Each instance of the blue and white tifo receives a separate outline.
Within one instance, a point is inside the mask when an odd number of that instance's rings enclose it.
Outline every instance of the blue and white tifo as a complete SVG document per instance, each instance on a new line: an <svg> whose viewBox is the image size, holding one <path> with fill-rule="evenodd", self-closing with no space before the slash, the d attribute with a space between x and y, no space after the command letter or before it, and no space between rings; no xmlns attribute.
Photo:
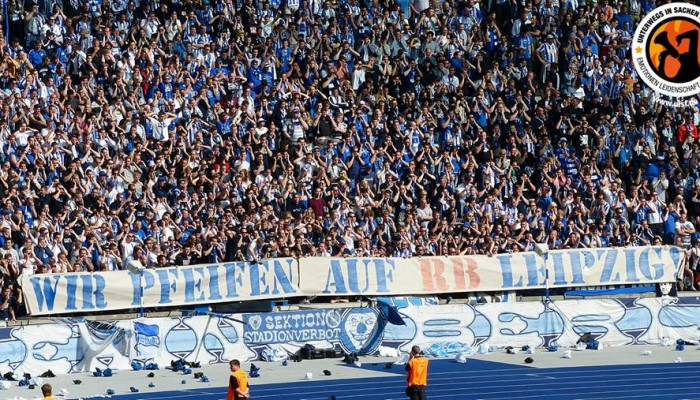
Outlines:
<svg viewBox="0 0 700 400"><path fill-rule="evenodd" d="M449 357L471 350L484 343L494 346L545 346L556 343L560 348L573 346L583 332L591 332L603 346L618 346L638 344L658 344L665 338L697 340L700 326L700 300L693 298L663 299L659 298L588 300L564 300L547 303L535 302L437 305L434 298L394 297L379 299L378 307L370 307L283 312L145 319L113 322L93 322L82 319L65 320L50 327L33 325L0 329L0 371L37 374L50 369L56 373L87 371L97 368L129 369L132 361L153 362L167 366L173 358L212 364L222 363L234 358L249 361L258 359L265 350L292 353L308 343L320 348L331 348L363 354L375 354L384 346L405 351L417 343L432 357ZM47 329L53 333L47 339Z"/></svg>

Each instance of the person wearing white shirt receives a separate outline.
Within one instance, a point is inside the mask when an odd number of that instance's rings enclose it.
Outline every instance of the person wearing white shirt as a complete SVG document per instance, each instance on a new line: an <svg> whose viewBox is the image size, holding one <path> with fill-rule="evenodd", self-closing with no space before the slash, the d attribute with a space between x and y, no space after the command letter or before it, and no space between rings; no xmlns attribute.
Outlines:
<svg viewBox="0 0 700 400"><path fill-rule="evenodd" d="M156 113L152 113L148 116L152 126L153 138L161 142L165 142L169 140L169 127L172 122L177 116L171 113L160 111L158 114L158 118L155 118Z"/></svg>
<svg viewBox="0 0 700 400"><path fill-rule="evenodd" d="M155 15L156 14L151 14L148 19L143 25L143 27L145 30L145 36L150 40L153 35L157 34L159 25L159 22Z"/></svg>
<svg viewBox="0 0 700 400"><path fill-rule="evenodd" d="M214 66L214 64L217 58L215 53L210 51L212 46L208 44L207 43L204 47L204 52L201 57L201 64L204 65L208 73Z"/></svg>
<svg viewBox="0 0 700 400"><path fill-rule="evenodd" d="M112 205L118 196L119 194L115 187L112 183L108 183L110 184L108 186L109 190L106 196L105 201L108 205Z"/></svg>
<svg viewBox="0 0 700 400"><path fill-rule="evenodd" d="M430 7L430 2L427 0L414 0L413 3L413 7L419 14Z"/></svg>
<svg viewBox="0 0 700 400"><path fill-rule="evenodd" d="M442 82L447 88L450 93L455 93L459 86L459 79L456 75L456 70L454 67L450 67L450 73L442 78Z"/></svg>
<svg viewBox="0 0 700 400"><path fill-rule="evenodd" d="M697 269L700 264L700 240L697 240L693 248L688 251L687 256L690 260L690 268L695 271L697 271Z"/></svg>
<svg viewBox="0 0 700 400"><path fill-rule="evenodd" d="M246 256L246 260L250 262L254 262L259 260L261 256L261 252L264 241L260 236L256 240L252 240L248 246Z"/></svg>
<svg viewBox="0 0 700 400"><path fill-rule="evenodd" d="M0 254L3 258L8 254L10 254L11 259L14 264L18 266L19 260L20 260L18 251L12 247L13 243L11 239L7 239L5 243L5 246L1 249L0 250Z"/></svg>
<svg viewBox="0 0 700 400"><path fill-rule="evenodd" d="M428 224L433 218L433 211L429 204L428 205L425 199L421 198L419 201L419 205L416 209L416 215L418 219L419 224L424 227L428 228Z"/></svg>
<svg viewBox="0 0 700 400"><path fill-rule="evenodd" d="M660 201L666 204L666 191L669 186L669 181L666 176L666 171L661 171L658 177L652 181L652 186Z"/></svg>
<svg viewBox="0 0 700 400"><path fill-rule="evenodd" d="M21 272L21 275L26 276L32 275L36 273L39 263L29 247L25 247L22 251L23 258L20 260L19 264Z"/></svg>
<svg viewBox="0 0 700 400"><path fill-rule="evenodd" d="M663 232L662 210L664 207L658 198L658 196L655 191L647 202L647 213L646 218L652 231L656 235L661 236Z"/></svg>
<svg viewBox="0 0 700 400"><path fill-rule="evenodd" d="M300 5L300 0L288 0L287 5L288 9L293 13L297 11L299 9Z"/></svg>
<svg viewBox="0 0 700 400"><path fill-rule="evenodd" d="M266 169L256 176L255 183L257 184L261 191L266 191L273 179L271 175L271 173L270 169Z"/></svg>
<svg viewBox="0 0 700 400"><path fill-rule="evenodd" d="M161 232L161 239L164 243L168 241L170 239L175 237L174 232L170 225L163 225Z"/></svg>
<svg viewBox="0 0 700 400"><path fill-rule="evenodd" d="M696 232L696 230L692 222L687 220L687 214L684 212L680 213L680 218L675 224L675 229L677 237L678 237L683 245L686 249L690 248L691 244L692 235Z"/></svg>
<svg viewBox="0 0 700 400"><path fill-rule="evenodd" d="M167 20L165 28L166 34L167 39L171 41L175 38L176 34L182 31L182 25L177 17L172 17Z"/></svg>
<svg viewBox="0 0 700 400"><path fill-rule="evenodd" d="M173 211L166 202L164 197L160 197L162 198L159 198L155 207L155 211L159 220L162 219L163 215L167 212L173 215Z"/></svg>
<svg viewBox="0 0 700 400"><path fill-rule="evenodd" d="M112 244L105 252L102 258L106 268L106 270L111 271L119 270L123 262L122 258L119 255L116 244Z"/></svg>
<svg viewBox="0 0 700 400"><path fill-rule="evenodd" d="M26 127L26 123L22 122L22 124L17 132L15 132L15 139L17 140L17 144L21 147L23 148L27 146L28 144L28 140L30 136L33 136L34 132L28 128Z"/></svg>
<svg viewBox="0 0 700 400"><path fill-rule="evenodd" d="M49 16L46 24L42 28L42 32L45 36L47 32L51 32L53 35L55 41L60 44L63 42L63 38L64 30L58 23L54 22L54 16Z"/></svg>
<svg viewBox="0 0 700 400"><path fill-rule="evenodd" d="M137 244L135 233L129 232L124 238L121 243L122 253L125 260L133 258L134 249L138 243Z"/></svg>
<svg viewBox="0 0 700 400"><path fill-rule="evenodd" d="M49 248L54 255L54 259L58 262L58 255L62 252L66 252L62 244L62 235L60 232L56 232L53 234L53 238L48 241Z"/></svg>
<svg viewBox="0 0 700 400"><path fill-rule="evenodd" d="M146 138L145 129L142 124L141 126L140 120L140 116L136 115L133 117L133 121L127 124L126 131L128 131L135 137L139 137L144 142Z"/></svg>
<svg viewBox="0 0 700 400"><path fill-rule="evenodd" d="M345 228L345 232L343 236L343 241L344 239L346 249L352 254L354 254L355 250L355 242L358 238L356 234L353 231L351 226L346 226Z"/></svg>

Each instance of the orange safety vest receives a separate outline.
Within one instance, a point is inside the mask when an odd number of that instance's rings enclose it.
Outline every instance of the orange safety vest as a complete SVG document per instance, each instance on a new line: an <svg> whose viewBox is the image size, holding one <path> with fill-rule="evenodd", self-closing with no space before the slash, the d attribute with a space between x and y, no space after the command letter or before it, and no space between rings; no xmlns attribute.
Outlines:
<svg viewBox="0 0 700 400"><path fill-rule="evenodd" d="M235 378L237 382L237 387L234 387L229 383L227 400L235 400L241 398L235 393L235 389L237 388L244 392L248 392L248 379L245 373L240 369L231 373L231 377Z"/></svg>
<svg viewBox="0 0 700 400"><path fill-rule="evenodd" d="M408 386L423 386L427 385L428 359L422 356L418 356L408 361L407 382Z"/></svg>

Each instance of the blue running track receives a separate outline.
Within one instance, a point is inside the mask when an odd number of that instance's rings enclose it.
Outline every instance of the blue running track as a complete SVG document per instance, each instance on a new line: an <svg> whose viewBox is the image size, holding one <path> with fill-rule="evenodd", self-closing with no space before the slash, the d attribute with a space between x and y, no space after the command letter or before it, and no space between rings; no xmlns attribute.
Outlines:
<svg viewBox="0 0 700 400"><path fill-rule="evenodd" d="M461 364L448 360L432 360L430 366L428 385L428 400L562 399L611 400L619 399L642 400L663 400L700 399L700 385L694 380L700 368L700 363L675 363L632 365L617 365L559 368L536 368L529 366L474 360ZM292 381L288 383L256 385L254 379L250 380L251 400L328 400L333 396L338 400L405 400L404 388L405 382L402 367L385 368L385 364L365 364L360 368L393 373L387 376L361 379ZM212 388L112 396L116 400L221 400L226 398L226 388Z"/></svg>

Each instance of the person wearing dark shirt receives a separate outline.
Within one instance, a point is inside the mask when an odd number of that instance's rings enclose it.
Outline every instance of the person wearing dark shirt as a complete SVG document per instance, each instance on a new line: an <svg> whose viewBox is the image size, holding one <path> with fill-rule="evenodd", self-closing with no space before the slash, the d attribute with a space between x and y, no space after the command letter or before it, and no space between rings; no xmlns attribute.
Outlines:
<svg viewBox="0 0 700 400"><path fill-rule="evenodd" d="M227 262L236 261L241 261L236 259L236 255L239 251L241 247L242 236L236 233L233 226L228 226L226 232L225 255L225 260L223 260Z"/></svg>
<svg viewBox="0 0 700 400"><path fill-rule="evenodd" d="M191 246L185 244L183 251L178 254L175 258L175 264L181 266L185 266L195 264L198 258L196 254L192 252Z"/></svg>
<svg viewBox="0 0 700 400"><path fill-rule="evenodd" d="M8 285L3 288L2 293L0 296L0 321L16 321L16 316L15 311L17 304L11 285Z"/></svg>
<svg viewBox="0 0 700 400"><path fill-rule="evenodd" d="M324 212L324 208L326 207L326 201L321 196L323 192L319 189L314 190L314 196L309 202L309 207L313 209L314 213L317 217L322 216Z"/></svg>
<svg viewBox="0 0 700 400"><path fill-rule="evenodd" d="M301 199L301 197L297 192L288 200L288 204L286 208L288 212L291 212L294 217L298 217L302 215L306 209Z"/></svg>
<svg viewBox="0 0 700 400"><path fill-rule="evenodd" d="M224 251L224 245L218 242L218 238L210 238L210 245L204 252L204 259L209 263L218 263L224 261L225 256Z"/></svg>

